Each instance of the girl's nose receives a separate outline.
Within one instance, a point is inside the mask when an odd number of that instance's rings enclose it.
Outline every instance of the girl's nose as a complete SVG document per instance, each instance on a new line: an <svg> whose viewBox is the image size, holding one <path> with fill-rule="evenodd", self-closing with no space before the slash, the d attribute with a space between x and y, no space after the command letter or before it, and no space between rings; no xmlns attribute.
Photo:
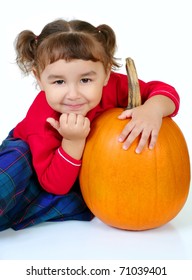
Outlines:
<svg viewBox="0 0 192 280"><path fill-rule="evenodd" d="M68 97L73 99L78 97L79 95L79 93L77 87L74 86L70 86L68 89L68 94L67 92Z"/></svg>

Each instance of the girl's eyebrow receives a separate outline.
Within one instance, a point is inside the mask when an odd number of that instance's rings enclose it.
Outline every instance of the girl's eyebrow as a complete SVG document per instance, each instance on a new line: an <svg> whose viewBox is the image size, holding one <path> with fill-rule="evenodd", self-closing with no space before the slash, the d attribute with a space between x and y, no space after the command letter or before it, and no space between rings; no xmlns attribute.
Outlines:
<svg viewBox="0 0 192 280"><path fill-rule="evenodd" d="M81 76L92 76L96 75L96 72L94 71L91 71L81 74Z"/></svg>
<svg viewBox="0 0 192 280"><path fill-rule="evenodd" d="M49 81L50 80L59 80L60 79L61 80L65 78L61 75L54 75L52 74L47 77Z"/></svg>
<svg viewBox="0 0 192 280"><path fill-rule="evenodd" d="M49 81L50 80L60 80L58 79L62 80L66 78L62 75L57 75L51 74L47 77ZM92 76L96 75L96 72L94 71L88 71L90 72L86 72L79 75L82 77L88 76Z"/></svg>

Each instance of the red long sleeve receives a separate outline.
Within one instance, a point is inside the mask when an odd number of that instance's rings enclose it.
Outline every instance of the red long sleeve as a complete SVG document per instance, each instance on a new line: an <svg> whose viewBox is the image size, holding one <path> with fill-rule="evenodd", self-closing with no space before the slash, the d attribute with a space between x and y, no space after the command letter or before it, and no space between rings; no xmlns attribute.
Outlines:
<svg viewBox="0 0 192 280"><path fill-rule="evenodd" d="M60 141L59 143L52 141L54 140L53 135L49 137L41 137L38 135L30 135L28 140L33 157L33 164L35 168L39 181L42 187L48 192L56 194L63 194L68 193L71 188L75 182L75 181L78 176L81 164L81 161L74 159L67 154L65 152L60 145Z"/></svg>

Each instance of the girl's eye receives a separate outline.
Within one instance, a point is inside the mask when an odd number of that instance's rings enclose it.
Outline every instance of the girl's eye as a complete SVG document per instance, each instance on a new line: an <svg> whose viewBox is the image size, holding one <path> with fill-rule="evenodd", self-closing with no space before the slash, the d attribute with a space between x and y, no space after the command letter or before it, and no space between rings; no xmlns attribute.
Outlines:
<svg viewBox="0 0 192 280"><path fill-rule="evenodd" d="M60 85L64 84L64 80L58 80L53 83Z"/></svg>
<svg viewBox="0 0 192 280"><path fill-rule="evenodd" d="M82 81L80 82L84 83L88 83L92 80L88 78L84 78L80 80Z"/></svg>

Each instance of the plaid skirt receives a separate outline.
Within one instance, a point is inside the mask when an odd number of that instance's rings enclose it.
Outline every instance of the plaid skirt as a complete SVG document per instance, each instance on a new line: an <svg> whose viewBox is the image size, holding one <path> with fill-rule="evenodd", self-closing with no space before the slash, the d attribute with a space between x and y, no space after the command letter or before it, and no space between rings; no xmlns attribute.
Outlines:
<svg viewBox="0 0 192 280"><path fill-rule="evenodd" d="M81 195L81 194L78 182L74 185L69 193L65 195L56 195L48 193L41 187L38 181L32 165L30 149L24 141L12 137L12 130L6 139L2 143L0 147L0 231L10 228L17 230L23 229L46 221L60 221L73 220L90 221L93 217L93 215L87 207Z"/></svg>

